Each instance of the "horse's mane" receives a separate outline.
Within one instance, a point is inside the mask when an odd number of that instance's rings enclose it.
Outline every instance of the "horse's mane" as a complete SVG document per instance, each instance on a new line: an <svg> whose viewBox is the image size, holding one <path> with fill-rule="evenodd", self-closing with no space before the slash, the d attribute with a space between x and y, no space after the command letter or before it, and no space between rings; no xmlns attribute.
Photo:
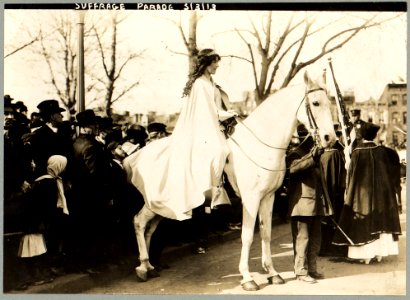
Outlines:
<svg viewBox="0 0 410 300"><path fill-rule="evenodd" d="M303 93L305 85L301 84L296 85L288 86L277 91L266 98L262 103L257 106L253 112L246 118L251 120L253 117L261 114L263 115L269 112L272 118L279 117L283 114L284 111L288 111L293 105L295 103L299 104L303 99ZM276 109L271 109L273 105Z"/></svg>

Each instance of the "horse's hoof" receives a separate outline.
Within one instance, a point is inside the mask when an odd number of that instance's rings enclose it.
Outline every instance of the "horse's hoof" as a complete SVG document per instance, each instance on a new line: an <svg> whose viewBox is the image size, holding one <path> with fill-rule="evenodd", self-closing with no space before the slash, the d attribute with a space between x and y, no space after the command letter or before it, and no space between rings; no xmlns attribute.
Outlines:
<svg viewBox="0 0 410 300"><path fill-rule="evenodd" d="M153 278L160 277L160 273L155 269L151 269L153 270L148 270L147 275L148 278Z"/></svg>
<svg viewBox="0 0 410 300"><path fill-rule="evenodd" d="M376 258L377 262L381 262L382 260L382 256L376 256Z"/></svg>
<svg viewBox="0 0 410 300"><path fill-rule="evenodd" d="M146 282L148 277L146 271L140 270L137 268L136 267L136 271L137 279L142 282Z"/></svg>
<svg viewBox="0 0 410 300"><path fill-rule="evenodd" d="M268 283L271 284L284 284L285 282L285 280L278 274L267 278L268 279Z"/></svg>
<svg viewBox="0 0 410 300"><path fill-rule="evenodd" d="M259 287L254 280L250 281L249 281L242 284L242 288L246 291L255 291L259 290Z"/></svg>

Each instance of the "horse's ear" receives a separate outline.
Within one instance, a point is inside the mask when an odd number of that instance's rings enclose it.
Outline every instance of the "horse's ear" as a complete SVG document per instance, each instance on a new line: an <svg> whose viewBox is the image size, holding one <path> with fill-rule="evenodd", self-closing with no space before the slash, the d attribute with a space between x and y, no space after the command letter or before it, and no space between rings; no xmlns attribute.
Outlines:
<svg viewBox="0 0 410 300"><path fill-rule="evenodd" d="M311 80L307 71L305 71L304 76L304 81L306 85L309 85L311 82Z"/></svg>

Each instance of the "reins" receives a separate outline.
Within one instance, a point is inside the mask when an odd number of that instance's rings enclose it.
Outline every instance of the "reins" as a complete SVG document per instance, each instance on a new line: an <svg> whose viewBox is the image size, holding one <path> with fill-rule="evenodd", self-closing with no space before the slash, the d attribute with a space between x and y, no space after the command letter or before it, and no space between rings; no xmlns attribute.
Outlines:
<svg viewBox="0 0 410 300"><path fill-rule="evenodd" d="M248 127L245 124L242 120L235 116L235 120L242 125L262 144L269 148L279 150L283 150L287 151L288 147L286 148L273 146L268 144L263 141ZM305 101L306 111L311 129L314 129L316 138L313 138L317 144L316 134L318 127L311 110L309 101ZM230 135L230 139L235 143L245 156L257 166L265 170L272 172L282 172L288 169L278 170L270 169L262 166L256 162L246 153L235 139ZM296 111L296 116L304 100L307 99L307 95L315 91L324 90L323 88L317 88L310 90L306 91L304 96L300 102L298 107ZM306 141L310 134L308 134L301 143L302 145Z"/></svg>
<svg viewBox="0 0 410 300"><path fill-rule="evenodd" d="M287 148L278 147L272 146L268 144L263 141L248 127L246 125L242 120L237 117L235 117L236 121L245 127L260 143L270 148L274 149L283 150L287 150Z"/></svg>

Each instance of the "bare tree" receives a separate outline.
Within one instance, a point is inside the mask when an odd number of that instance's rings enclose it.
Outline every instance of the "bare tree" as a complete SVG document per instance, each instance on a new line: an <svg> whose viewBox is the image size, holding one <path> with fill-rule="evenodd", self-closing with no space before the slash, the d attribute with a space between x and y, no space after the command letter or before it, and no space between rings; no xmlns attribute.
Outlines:
<svg viewBox="0 0 410 300"><path fill-rule="evenodd" d="M52 18L51 28L49 29L49 33L45 34L41 33L39 39L39 49L35 50L36 53L40 54L46 63L49 73L49 78L45 81L52 86L63 104L72 115L75 111L77 84L77 65L76 67L77 55L75 33L75 24L71 20L70 16L63 14L53 15L49 17Z"/></svg>
<svg viewBox="0 0 410 300"><path fill-rule="evenodd" d="M255 23L251 20L251 30L246 30L234 29L238 35L245 44L249 53L249 57L230 55L230 56L247 61L251 64L254 78L257 105L259 104L269 96L274 91L273 84L277 78L278 69L284 70L285 75L283 81L278 87L282 88L286 87L301 70L317 61L321 58L337 49L341 48L354 38L360 32L372 27L380 25L394 18L398 17L398 15L391 18L380 19L380 14L377 13L366 19L362 19L357 26L347 25L343 28L329 33L327 29L338 20L334 20L324 25L315 27L317 19L315 15L310 15L300 20L296 20L295 14L290 17L287 24L275 40L272 36L273 28L277 29L279 27L274 24L271 11L268 11L265 18L261 18L262 22L262 29L258 29ZM317 36L319 32L325 36L323 44L317 52L309 57L301 56L308 42L313 36Z"/></svg>
<svg viewBox="0 0 410 300"><path fill-rule="evenodd" d="M112 105L132 90L139 85L139 80L123 85L118 84L122 79L121 75L130 62L141 56L144 51L137 53L131 53L125 56L121 57L118 52L119 41L118 40L118 34L119 26L126 18L116 12L110 15L110 22L108 26L93 26L93 30L94 36L97 42L97 46L103 69L103 77L94 74L93 76L98 82L104 86L104 105L107 116L111 116L112 112ZM108 36L109 34L108 41L104 43L104 36Z"/></svg>

